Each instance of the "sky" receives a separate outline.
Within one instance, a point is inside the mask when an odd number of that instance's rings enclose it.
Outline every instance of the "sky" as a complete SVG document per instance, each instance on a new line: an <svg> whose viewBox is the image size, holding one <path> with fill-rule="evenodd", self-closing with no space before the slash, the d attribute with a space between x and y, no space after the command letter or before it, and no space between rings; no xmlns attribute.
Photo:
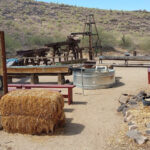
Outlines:
<svg viewBox="0 0 150 150"><path fill-rule="evenodd" d="M150 11L150 0L36 0L38 1L51 2L67 4L72 5L85 7L94 8L106 9L119 10L145 10Z"/></svg>

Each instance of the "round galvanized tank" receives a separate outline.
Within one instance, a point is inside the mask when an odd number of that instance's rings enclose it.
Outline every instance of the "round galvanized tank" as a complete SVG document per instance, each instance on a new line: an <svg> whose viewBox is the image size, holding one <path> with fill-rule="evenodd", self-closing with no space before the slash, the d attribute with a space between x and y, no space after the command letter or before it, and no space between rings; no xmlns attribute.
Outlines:
<svg viewBox="0 0 150 150"><path fill-rule="evenodd" d="M77 88L78 87L88 90L99 89L104 88L108 88L113 87L113 86L115 83L115 73L114 69L109 69L106 67L101 68L103 67L99 68L93 68L89 69L77 68L73 69L73 80L74 86L75 84Z"/></svg>

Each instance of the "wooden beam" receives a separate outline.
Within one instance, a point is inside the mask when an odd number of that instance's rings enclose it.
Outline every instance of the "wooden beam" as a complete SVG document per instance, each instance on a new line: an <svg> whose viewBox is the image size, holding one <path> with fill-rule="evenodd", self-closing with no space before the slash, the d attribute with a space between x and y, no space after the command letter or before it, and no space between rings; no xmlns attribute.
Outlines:
<svg viewBox="0 0 150 150"><path fill-rule="evenodd" d="M80 43L80 40L72 40L70 41L66 41L53 43L47 44L45 44L45 46L50 47L57 47L64 46L72 44L76 44Z"/></svg>
<svg viewBox="0 0 150 150"><path fill-rule="evenodd" d="M39 49L25 50L21 50L16 52L18 56L19 55L24 56L24 55L37 54L42 52L46 52L50 50L49 48L39 48Z"/></svg>
<svg viewBox="0 0 150 150"><path fill-rule="evenodd" d="M2 96L2 95L7 93L8 92L7 79L7 75L6 60L5 46L5 42L4 31L0 31L0 96Z"/></svg>
<svg viewBox="0 0 150 150"><path fill-rule="evenodd" d="M138 67L141 68L139 67L144 68L149 68L150 66L150 64L110 64L114 67Z"/></svg>
<svg viewBox="0 0 150 150"><path fill-rule="evenodd" d="M150 56L101 56L100 55L99 60L122 60L135 61L150 61Z"/></svg>
<svg viewBox="0 0 150 150"><path fill-rule="evenodd" d="M30 67L25 66L27 67L20 67L16 66L18 67L13 67L7 68L7 73L10 74L17 74L15 73L22 74L41 74L43 73L48 74L52 74L65 73L69 73L70 71L69 67L34 67L36 66Z"/></svg>

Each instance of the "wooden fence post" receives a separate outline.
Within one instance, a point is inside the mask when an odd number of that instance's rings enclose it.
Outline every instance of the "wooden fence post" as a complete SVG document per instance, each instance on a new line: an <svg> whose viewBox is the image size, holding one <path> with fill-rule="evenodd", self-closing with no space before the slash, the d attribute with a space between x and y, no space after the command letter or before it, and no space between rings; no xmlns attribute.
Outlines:
<svg viewBox="0 0 150 150"><path fill-rule="evenodd" d="M6 60L5 45L5 42L4 31L0 31L0 96L1 96L7 93L8 91L7 79L7 75Z"/></svg>

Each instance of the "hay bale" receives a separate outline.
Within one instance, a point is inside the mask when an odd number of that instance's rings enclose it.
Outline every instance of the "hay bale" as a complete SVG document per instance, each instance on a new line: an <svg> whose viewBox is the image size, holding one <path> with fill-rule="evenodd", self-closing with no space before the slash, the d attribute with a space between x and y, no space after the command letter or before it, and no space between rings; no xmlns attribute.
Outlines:
<svg viewBox="0 0 150 150"><path fill-rule="evenodd" d="M65 121L65 117L63 109L64 105L64 100L62 95L58 92L54 92L47 90L41 90L33 89L31 90L19 90L13 91L3 96L0 101L0 111L2 116L2 120L1 120L3 128L8 132L17 133L18 133L39 134L44 132L46 133L53 132L55 128L57 128L60 124L63 125Z"/></svg>

